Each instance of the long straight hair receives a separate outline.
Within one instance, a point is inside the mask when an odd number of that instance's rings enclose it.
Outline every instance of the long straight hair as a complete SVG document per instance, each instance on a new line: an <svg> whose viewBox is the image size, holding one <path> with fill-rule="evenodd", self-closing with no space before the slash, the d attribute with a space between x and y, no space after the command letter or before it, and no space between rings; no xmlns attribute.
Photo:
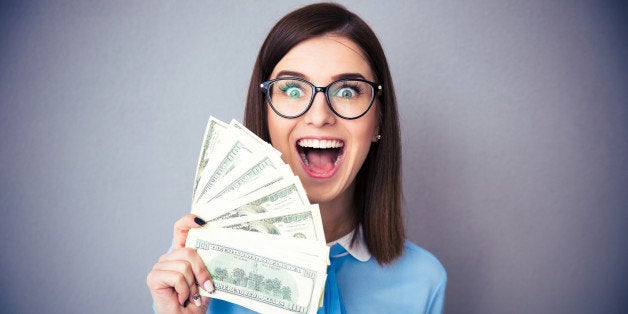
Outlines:
<svg viewBox="0 0 628 314"><path fill-rule="evenodd" d="M396 99L389 69L384 52L375 34L361 18L337 4L327 3L320 3L303 7L284 16L272 29L261 47L252 74L245 111L244 122L247 127L263 139L270 143L266 103L260 85L264 81L268 80L276 64L295 46L305 40L323 35L330 34L346 37L358 45L363 51L378 82L383 88L383 93L379 96L378 115L381 140L372 144L365 161L355 179L354 204L356 223L361 224L366 244L372 256L381 264L389 264L403 254L403 242L405 238L401 205L402 198L401 179L401 144Z"/></svg>

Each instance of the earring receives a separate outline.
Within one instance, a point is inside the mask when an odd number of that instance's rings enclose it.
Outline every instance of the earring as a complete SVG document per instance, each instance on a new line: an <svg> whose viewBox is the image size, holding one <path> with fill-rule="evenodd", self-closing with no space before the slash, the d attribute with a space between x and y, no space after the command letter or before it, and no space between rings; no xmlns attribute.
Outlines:
<svg viewBox="0 0 628 314"><path fill-rule="evenodd" d="M381 140L382 137L379 133L376 138L377 138L377 141Z"/></svg>

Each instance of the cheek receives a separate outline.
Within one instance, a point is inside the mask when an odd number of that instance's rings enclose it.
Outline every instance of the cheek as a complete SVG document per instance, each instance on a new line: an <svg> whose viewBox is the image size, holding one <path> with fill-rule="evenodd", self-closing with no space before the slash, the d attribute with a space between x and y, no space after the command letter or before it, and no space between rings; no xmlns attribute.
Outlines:
<svg viewBox="0 0 628 314"><path fill-rule="evenodd" d="M353 138L353 142L356 144L354 154L356 162L361 164L366 157L370 149L372 143L372 139L374 135L374 129L371 124L357 129L352 130Z"/></svg>
<svg viewBox="0 0 628 314"><path fill-rule="evenodd" d="M378 122L377 113L374 109L373 111L366 115L360 118L362 123L351 130L351 133L354 134L354 140L357 145L355 153L356 155L356 160L360 162L360 167L369 151L373 141L373 139L378 133Z"/></svg>
<svg viewBox="0 0 628 314"><path fill-rule="evenodd" d="M373 111L374 115L372 122L371 122L373 127L372 128L373 135L377 135L380 134L380 130L379 126L381 121L383 118L382 116L383 114L380 109L380 103L378 99L376 98L374 102L373 107L370 109Z"/></svg>
<svg viewBox="0 0 628 314"><path fill-rule="evenodd" d="M377 104L374 104L373 108L369 111L367 115L364 116L362 121L360 121L364 123L359 127L360 136L359 137L361 142L367 142L371 143L375 137L379 134L379 117L380 113L379 113Z"/></svg>
<svg viewBox="0 0 628 314"><path fill-rule="evenodd" d="M281 121L278 121L277 117L272 110L268 109L267 110L267 125L269 132L271 143L274 147L279 137L279 134L278 134L281 129L280 124Z"/></svg>
<svg viewBox="0 0 628 314"><path fill-rule="evenodd" d="M289 142L290 132L292 128L291 125L290 120L286 119L276 116L273 112L269 112L268 121L268 127L271 143L271 145L277 149L282 152L282 155L287 155L290 150L290 144Z"/></svg>
<svg viewBox="0 0 628 314"><path fill-rule="evenodd" d="M357 153L359 157L356 157L360 160L360 164L361 163L365 160L367 155L370 150L370 149L372 142L370 139L365 137L361 142Z"/></svg>

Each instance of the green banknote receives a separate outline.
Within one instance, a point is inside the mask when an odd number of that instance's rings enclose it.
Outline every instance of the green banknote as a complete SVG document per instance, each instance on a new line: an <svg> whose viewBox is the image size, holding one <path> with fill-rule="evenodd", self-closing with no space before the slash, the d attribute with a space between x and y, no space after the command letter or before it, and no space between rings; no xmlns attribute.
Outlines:
<svg viewBox="0 0 628 314"><path fill-rule="evenodd" d="M310 204L306 194L299 181L298 177L294 176L260 189L243 197L226 202L214 202L209 206L203 206L201 203L194 207L192 213L200 216L207 221L214 221L240 217L282 210L288 210L303 207Z"/></svg>
<svg viewBox="0 0 628 314"><path fill-rule="evenodd" d="M211 116L207 124L200 153L196 171L195 175L195 179L193 191L193 198L196 193L197 187L201 177L201 174L205 168L209 161L209 157L216 147L222 136L223 131L227 129L228 125L212 116Z"/></svg>
<svg viewBox="0 0 628 314"><path fill-rule="evenodd" d="M256 237L252 237L242 232L208 228L190 229L186 245L196 250L203 260L212 277L216 291L210 295L202 290L201 294L239 304L255 311L267 313L315 313L320 302L320 297L326 276L326 265L321 258L313 258L293 250L289 247L282 247L277 243L271 247Z"/></svg>
<svg viewBox="0 0 628 314"><path fill-rule="evenodd" d="M325 242L323 226L318 205L310 203L299 179L283 161L279 152L235 120L228 124L210 116L205 132L195 176L191 212L209 222L203 227L189 230L186 246L195 249L203 260L213 279L217 291L210 295L201 289L203 295L236 303L261 313L315 313L321 305L327 266L329 262L329 248Z"/></svg>
<svg viewBox="0 0 628 314"><path fill-rule="evenodd" d="M304 239L325 242L324 234L319 210L317 205L309 205L309 206L301 208L276 211L265 213L254 214L240 217L221 220L214 222L214 226L252 232L256 232L274 235L290 238Z"/></svg>

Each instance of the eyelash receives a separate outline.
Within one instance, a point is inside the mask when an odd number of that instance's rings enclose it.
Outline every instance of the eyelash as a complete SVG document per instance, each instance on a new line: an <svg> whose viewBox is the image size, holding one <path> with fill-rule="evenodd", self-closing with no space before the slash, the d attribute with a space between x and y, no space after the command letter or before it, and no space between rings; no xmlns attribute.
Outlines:
<svg viewBox="0 0 628 314"><path fill-rule="evenodd" d="M297 88L302 89L301 85L297 83L293 82L285 82L287 83L283 83L282 86L278 86L278 89L282 91L285 91L291 88Z"/></svg>
<svg viewBox="0 0 628 314"><path fill-rule="evenodd" d="M303 91L303 87L301 83L297 81L290 81L288 82L283 82L282 85L277 87L280 90L284 92L291 88L297 88ZM356 83L352 84L348 82L344 82L341 86L336 89L339 90L344 88L348 88L353 90L357 93L355 94L361 95L364 93L364 89L359 86L361 85Z"/></svg>
<svg viewBox="0 0 628 314"><path fill-rule="evenodd" d="M363 94L363 92L364 92L362 88L360 88L359 84L353 84L345 83L339 87L338 90L345 89L343 88L348 88L353 90L358 94Z"/></svg>

